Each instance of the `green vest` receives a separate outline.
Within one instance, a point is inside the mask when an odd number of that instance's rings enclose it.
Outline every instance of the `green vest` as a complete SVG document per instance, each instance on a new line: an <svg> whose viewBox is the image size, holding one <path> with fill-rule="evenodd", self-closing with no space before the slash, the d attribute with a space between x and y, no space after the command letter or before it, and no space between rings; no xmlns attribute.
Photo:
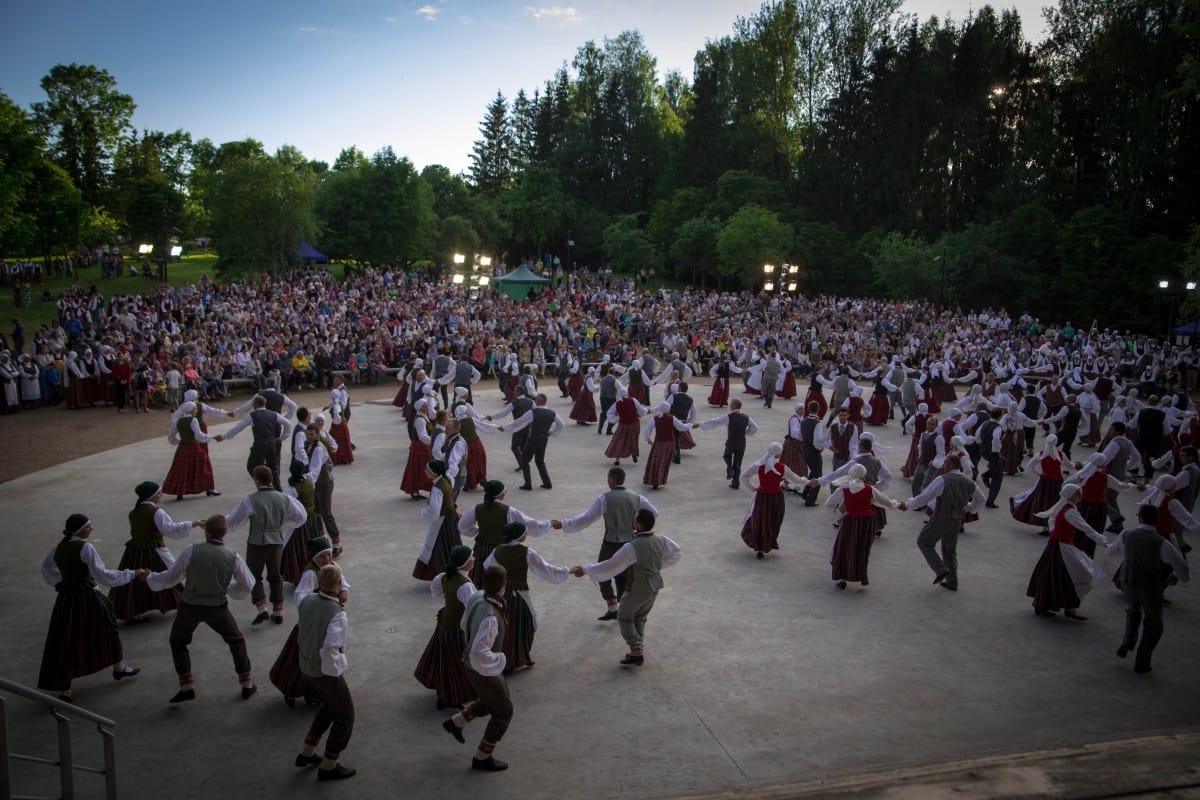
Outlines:
<svg viewBox="0 0 1200 800"><path fill-rule="evenodd" d="M452 518L456 516L456 509L453 496L453 486L449 479L444 476L440 476L437 480L434 485L442 492L442 502L440 512L440 516L444 518Z"/></svg>
<svg viewBox="0 0 1200 800"><path fill-rule="evenodd" d="M191 428L191 423L192 417L185 415L178 420L176 424L176 429L177 435L181 443L191 443L195 442L195 435Z"/></svg>
<svg viewBox="0 0 1200 800"><path fill-rule="evenodd" d="M153 519L159 507L150 503L140 502L128 515L130 525L131 539L129 544L138 549L152 549L164 547L164 540Z"/></svg>
<svg viewBox="0 0 1200 800"><path fill-rule="evenodd" d="M502 652L506 631L506 623L504 617L494 605L486 600L486 594L481 590L475 593L470 600L465 610L464 617L460 626L466 637L466 646L464 654L464 661L470 669L469 654L471 646L482 622L489 614L497 619L497 635L490 648L494 652Z"/></svg>
<svg viewBox="0 0 1200 800"><path fill-rule="evenodd" d="M248 497L251 508L249 516L249 531L248 543L255 545L280 545L284 543L282 528L290 505L286 496L269 488L265 489L260 488Z"/></svg>
<svg viewBox="0 0 1200 800"><path fill-rule="evenodd" d="M297 499L304 507L308 515L311 516L315 513L315 490L312 478L306 478L301 483L297 484L293 487L296 492Z"/></svg>
<svg viewBox="0 0 1200 800"><path fill-rule="evenodd" d="M306 676L314 678L323 676L321 664L321 650L327 634L329 623L338 612L343 610L338 601L315 592L304 599L298 607L299 627L298 643L300 669Z"/></svg>
<svg viewBox="0 0 1200 800"><path fill-rule="evenodd" d="M468 417L464 417L459 422L460 434L465 441L469 444L479 440L478 432L477 432L474 419Z"/></svg>
<svg viewBox="0 0 1200 800"><path fill-rule="evenodd" d="M504 543L503 528L507 522L509 506L501 502L494 502L490 504L484 503L478 504L475 509L478 531L476 541L484 544L496 547Z"/></svg>
<svg viewBox="0 0 1200 800"><path fill-rule="evenodd" d="M54 558L55 563L60 573L60 582L56 588L60 591L95 587L95 581L91 576L87 566L81 559L81 552L85 541L74 538L64 538L56 548Z"/></svg>
<svg viewBox="0 0 1200 800"><path fill-rule="evenodd" d="M209 606L221 606L227 603L226 591L232 579L237 556L222 544L207 542L192 545L190 558L188 562L182 600L190 605Z"/></svg>
<svg viewBox="0 0 1200 800"><path fill-rule="evenodd" d="M634 540L633 521L640 504L640 496L621 487L605 492L605 505L603 516L605 527L604 539L607 541L624 543Z"/></svg>
<svg viewBox="0 0 1200 800"><path fill-rule="evenodd" d="M664 585L661 577L662 559L666 547L665 540L651 534L634 536L632 543L637 559L630 572L628 591L633 593L652 594L662 589Z"/></svg>
<svg viewBox="0 0 1200 800"><path fill-rule="evenodd" d="M443 578L442 585L444 600L444 607L439 610L437 622L439 631L451 631L457 634L460 633L460 626L465 609L464 605L460 602L457 596L458 590L470 580L457 570L449 576Z"/></svg>
<svg viewBox="0 0 1200 800"><path fill-rule="evenodd" d="M505 568L507 575L506 585L508 590L517 591L528 591L528 573L527 548L524 544L516 543L510 543L498 546L493 553L496 562Z"/></svg>

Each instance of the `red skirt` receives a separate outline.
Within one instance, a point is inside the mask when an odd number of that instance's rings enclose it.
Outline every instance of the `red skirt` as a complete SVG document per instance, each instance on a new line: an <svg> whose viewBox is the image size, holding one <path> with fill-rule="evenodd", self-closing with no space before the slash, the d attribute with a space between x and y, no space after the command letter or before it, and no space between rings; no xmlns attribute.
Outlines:
<svg viewBox="0 0 1200 800"><path fill-rule="evenodd" d="M816 402L818 405L816 415L823 419L828 411L828 402L822 391L813 391L811 388L806 395L805 400L805 410L806 414L810 402Z"/></svg>
<svg viewBox="0 0 1200 800"><path fill-rule="evenodd" d="M887 395L872 394L869 403L871 411L866 421L869 425L885 425L888 420L890 412L890 401Z"/></svg>
<svg viewBox="0 0 1200 800"><path fill-rule="evenodd" d="M464 489L473 490L487 481L487 454L483 442L478 438L467 444L467 474Z"/></svg>
<svg viewBox="0 0 1200 800"><path fill-rule="evenodd" d="M346 465L354 463L354 456L347 422L330 425L330 434L337 445L337 451L331 454L330 459L334 465Z"/></svg>
<svg viewBox="0 0 1200 800"><path fill-rule="evenodd" d="M667 485L669 473L674 456L674 441L669 440L657 441L651 446L644 470L643 484L655 487Z"/></svg>
<svg viewBox="0 0 1200 800"><path fill-rule="evenodd" d="M781 460L788 469L802 477L807 476L807 465L803 458L803 446L801 441L790 436L785 437L783 444L783 451L781 456Z"/></svg>
<svg viewBox="0 0 1200 800"><path fill-rule="evenodd" d="M953 403L957 402L957 396L952 382L944 381L940 387L940 399L944 402Z"/></svg>
<svg viewBox="0 0 1200 800"><path fill-rule="evenodd" d="M694 449L696 445L693 437L690 431L677 431L677 439L680 451Z"/></svg>
<svg viewBox="0 0 1200 800"><path fill-rule="evenodd" d="M298 639L300 627L296 624L291 631L269 672L269 679L285 698L294 698L303 697L307 700L317 700L317 695L308 678L300 668Z"/></svg>
<svg viewBox="0 0 1200 800"><path fill-rule="evenodd" d="M83 385L80 379L72 377L65 391L65 397L67 408L71 409L80 408L83 404Z"/></svg>
<svg viewBox="0 0 1200 800"><path fill-rule="evenodd" d="M86 586L58 593L52 612L36 688L52 693L69 690L72 679L91 674L119 663L123 658L123 651L112 607L104 596Z"/></svg>
<svg viewBox="0 0 1200 800"><path fill-rule="evenodd" d="M401 484L401 491L411 495L430 491L432 487L432 481L428 476L426 469L428 462L432 459L431 448L419 439L412 440Z"/></svg>
<svg viewBox="0 0 1200 800"><path fill-rule="evenodd" d="M146 612L156 610L164 614L177 608L182 586L173 587L160 591L152 591L144 581L134 580L128 584L110 589L109 600L116 618L123 621L128 621ZM117 569L137 569L144 568L154 572L164 571L169 568L155 548L137 548L131 542L127 544Z"/></svg>
<svg viewBox="0 0 1200 800"><path fill-rule="evenodd" d="M1020 522L1041 527L1046 527L1049 521L1033 515L1048 509L1058 501L1063 482L1062 480L1052 480L1040 476L1031 493L1018 504L1013 497L1009 499L1011 513L1014 519Z"/></svg>
<svg viewBox="0 0 1200 800"><path fill-rule="evenodd" d="M439 625L430 639L414 671L414 677L424 686L435 691L439 701L449 706L463 706L475 698L475 694L468 681L464 659L465 647L462 634L457 627L447 629L439 622L445 608L438 610Z"/></svg>
<svg viewBox="0 0 1200 800"><path fill-rule="evenodd" d="M199 443L195 442L185 443L177 445L170 469L162 485L163 495L186 495L203 493L215 489L215 480L212 466L205 448Z"/></svg>
<svg viewBox="0 0 1200 800"><path fill-rule="evenodd" d="M729 397L729 383L727 379L723 378L716 378L712 386L707 402L710 406L723 407L727 405Z"/></svg>
<svg viewBox="0 0 1200 800"><path fill-rule="evenodd" d="M569 418L577 422L590 424L598 421L597 411L593 394L585 389L581 389L575 396L575 400L569 415Z"/></svg>
<svg viewBox="0 0 1200 800"><path fill-rule="evenodd" d="M515 396L515 391L518 381L518 377L514 375L509 375L503 382L502 389L506 402L507 403L511 403Z"/></svg>
<svg viewBox="0 0 1200 800"><path fill-rule="evenodd" d="M919 460L919 436L912 436L909 452L906 460L901 469L902 476L906 478L912 478Z"/></svg>
<svg viewBox="0 0 1200 800"><path fill-rule="evenodd" d="M606 457L614 459L620 459L639 455L639 448L640 432L638 423L618 424L614 433L605 451Z"/></svg>
<svg viewBox="0 0 1200 800"><path fill-rule="evenodd" d="M868 566L870 550L875 537L877 518L873 515L869 517L843 517L840 524L831 559L832 571L832 580L858 582L864 585L868 584Z"/></svg>
<svg viewBox="0 0 1200 800"><path fill-rule="evenodd" d="M771 493L755 492L753 509L743 525L741 532L741 538L748 547L756 552L770 552L778 548L778 538L785 512L784 497L782 493Z"/></svg>
<svg viewBox="0 0 1200 800"><path fill-rule="evenodd" d="M924 391L924 401L928 407L929 413L934 414L940 413L942 398L939 392L931 386L927 384Z"/></svg>
<svg viewBox="0 0 1200 800"><path fill-rule="evenodd" d="M1074 609L1079 607L1080 600L1073 581L1068 571L1060 549L1061 543L1051 538L1046 544L1045 548L1030 578L1027 590L1027 596L1033 598L1034 609L1038 611L1056 611L1062 609Z"/></svg>
<svg viewBox="0 0 1200 800"><path fill-rule="evenodd" d="M569 396L573 402L577 400L581 392L584 392L584 379L581 374L576 373L569 376L567 382L567 388Z"/></svg>
<svg viewBox="0 0 1200 800"><path fill-rule="evenodd" d="M403 409L407 406L407 398L409 387L408 381L401 381L398 389L393 399L392 404L394 406Z"/></svg>
<svg viewBox="0 0 1200 800"><path fill-rule="evenodd" d="M793 372L789 371L784 375L783 387L777 394L778 397L785 399L790 399L796 396L798 393L796 382Z"/></svg>

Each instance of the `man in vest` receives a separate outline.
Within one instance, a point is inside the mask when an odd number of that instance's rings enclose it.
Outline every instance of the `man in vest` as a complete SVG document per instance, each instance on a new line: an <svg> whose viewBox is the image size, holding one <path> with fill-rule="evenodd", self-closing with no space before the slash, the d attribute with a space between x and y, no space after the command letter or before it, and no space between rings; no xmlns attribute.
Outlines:
<svg viewBox="0 0 1200 800"><path fill-rule="evenodd" d="M230 649L240 685L242 699L249 699L256 691L244 637L228 608L228 598L242 599L250 592L254 579L242 558L224 546L227 524L225 516L215 515L205 521L205 542L188 545L168 570L151 574L144 578L152 591L163 591L184 582L182 595L169 637L173 660L180 684L180 690L170 699L171 704L195 700L195 684L191 669L189 648L195 629L203 622L223 639Z"/></svg>
<svg viewBox="0 0 1200 800"><path fill-rule="evenodd" d="M904 396L904 384L907 378L907 374L899 356L893 356L890 368L887 374L885 386L888 386L889 406L889 420L894 420L895 411L898 406L902 413L902 426L909 413ZM915 387L912 392L914 403L912 407L915 411Z"/></svg>
<svg viewBox="0 0 1200 800"><path fill-rule="evenodd" d="M315 510L321 520L322 527L332 541L334 558L339 558L343 551L341 544L340 533L332 508L334 482L331 456L320 436L320 428L313 422L306 426L303 450L306 460L306 468L305 477L313 481Z"/></svg>
<svg viewBox="0 0 1200 800"><path fill-rule="evenodd" d="M1112 422L1108 430L1108 443L1102 451L1106 459L1106 469L1108 474L1120 481L1128 482L1130 472L1136 472L1142 463L1142 456L1126 436L1127 428L1124 422ZM1124 518L1118 505L1118 493L1112 489L1107 489L1106 494L1110 524L1106 531L1119 534L1123 528Z"/></svg>
<svg viewBox="0 0 1200 800"><path fill-rule="evenodd" d="M755 434L759 431L756 422L742 411L741 399L733 398L729 403L731 412L699 423L700 429L709 430L722 425L727 426L727 434L724 447L723 458L726 465L726 477L730 482L730 488L738 489L742 462L745 453L747 437Z"/></svg>
<svg viewBox="0 0 1200 800"><path fill-rule="evenodd" d="M271 483L277 491L280 491L279 466L280 441L284 438L289 438L292 425L289 419L278 412L271 411L266 408L267 398L263 395L257 395L252 399L253 411L226 432L215 437L218 442L231 439L247 427L251 428L253 438L247 463L247 472L253 474L257 467L262 466L270 469L272 474Z"/></svg>
<svg viewBox="0 0 1200 800"><path fill-rule="evenodd" d="M348 779L357 771L338 762L351 737L354 720L354 703L344 676L348 664L344 651L347 639L348 619L340 598L342 583L341 569L335 564L329 564L320 568L317 577L317 592L307 595L298 606L299 630L297 642L300 668L320 700L320 706L304 740L302 751L294 760L297 767L319 766L317 776L319 781ZM322 757L316 755L316 748L327 729L330 734Z"/></svg>
<svg viewBox="0 0 1200 800"><path fill-rule="evenodd" d="M459 389L466 389L466 403L473 403L472 386L480 381L483 375L468 360L464 359L455 364L453 371L453 381L457 395Z"/></svg>
<svg viewBox="0 0 1200 800"><path fill-rule="evenodd" d="M501 418L511 413L514 420L521 418L534 408L534 400L527 394L524 385L519 385L515 388L513 401L493 415L486 416L484 420L489 421ZM510 449L516 459L518 465L516 471L522 471L520 464L525 444L529 436L529 431L523 428L512 432ZM497 429L503 433L502 426Z"/></svg>
<svg viewBox="0 0 1200 800"><path fill-rule="evenodd" d="M823 473L823 462L822 451L830 445L827 428L822 424L818 414L819 405L815 400L808 403L806 417L800 422L800 430L802 454L810 478L820 478ZM806 484L800 493L806 507L812 507L816 505L818 492Z"/></svg>
<svg viewBox="0 0 1200 800"><path fill-rule="evenodd" d="M563 398L569 397L567 382L569 374L571 370L573 360L569 349L565 341L560 341L556 369L557 385Z"/></svg>
<svg viewBox="0 0 1200 800"><path fill-rule="evenodd" d="M920 402L918 395L921 385L919 372L905 370L903 381L899 384L901 403L903 410L902 428L908 419L916 413Z"/></svg>
<svg viewBox="0 0 1200 800"><path fill-rule="evenodd" d="M456 502L467 479L467 444L461 433L460 424L458 418L450 418L445 425L445 436L441 454L434 453L434 457L445 460L447 464L446 477L451 480L453 488L453 497Z"/></svg>
<svg viewBox="0 0 1200 800"><path fill-rule="evenodd" d="M598 557L601 562L609 559L623 546L633 540L634 520L638 510L646 510L657 516L657 510L649 500L640 494L626 490L624 484L626 477L625 470L619 467L610 467L607 476L608 490L597 497L584 512L574 517L560 520L551 520L552 527L569 534L585 529L598 519L604 518L604 534ZM612 578L599 581L599 588L606 605L606 612L597 619L601 621L616 620L619 597L625 592L626 578L625 573L617 573ZM615 593L613 586L614 580L616 585Z"/></svg>
<svg viewBox="0 0 1200 800"><path fill-rule="evenodd" d="M1175 497L1181 502L1189 514L1194 514L1195 506L1200 493L1200 464L1197 464L1198 452L1196 447L1192 445L1185 445L1179 449L1180 470L1176 475ZM1180 540L1182 552L1186 555L1192 548L1183 539L1181 526L1177 526L1176 533Z"/></svg>
<svg viewBox="0 0 1200 800"><path fill-rule="evenodd" d="M1151 671L1151 656L1163 633L1162 611L1164 585L1180 581L1187 583L1190 579L1189 567L1182 554L1171 542L1156 531L1159 509L1150 505L1141 505L1138 510L1138 527L1122 531L1106 551L1109 555L1125 557L1117 576L1127 603L1125 631L1116 655L1123 658L1136 647L1134 672L1147 673Z"/></svg>
<svg viewBox="0 0 1200 800"><path fill-rule="evenodd" d="M1159 406L1159 399L1157 395L1151 395L1147 400L1147 405L1139 411L1136 420L1137 438L1136 447L1141 457L1144 478L1147 482L1152 478L1154 470L1152 460L1161 454L1163 447L1163 440L1167 433L1166 414Z"/></svg>
<svg viewBox="0 0 1200 800"><path fill-rule="evenodd" d="M938 419L930 414L926 419L926 429L918 441L918 450L917 463L914 470L912 482L912 487L914 494L920 494L926 482L932 480L938 470L934 465L946 456L945 441L938 429Z"/></svg>
<svg viewBox="0 0 1200 800"><path fill-rule="evenodd" d="M664 536L656 536L653 531L657 516L649 510L639 509L635 515L633 539L621 547L611 558L596 564L578 565L572 568L572 573L577 577L589 576L595 581L605 580L627 572L626 587L621 596L617 617L621 634L629 647L629 653L619 663L624 666L641 666L644 662L644 640L646 620L664 583L661 576L662 569L680 562L681 550L676 542Z"/></svg>
<svg viewBox="0 0 1200 800"><path fill-rule="evenodd" d="M1003 410L997 406L989 412L989 418L977 427L975 436L982 460L986 462L987 470L981 474L982 483L989 489L985 505L988 508L998 508L997 502L1004 475L1004 465L1001 453L1001 439L1003 431L999 421L1003 414Z"/></svg>
<svg viewBox="0 0 1200 800"><path fill-rule="evenodd" d="M472 769L493 772L507 769L507 763L494 758L494 750L508 728L513 716L513 706L504 671L507 662L503 647L508 623L505 601L506 573L505 568L495 563L484 570L481 591L476 592L467 603L460 626L467 644L464 658L468 681L478 698L443 723L442 727L461 743L465 743L463 730L470 721L479 717L490 717L472 764Z"/></svg>
<svg viewBox="0 0 1200 800"><path fill-rule="evenodd" d="M827 424L833 421L837 416L843 405L849 398L854 385L849 376L848 367L842 366L838 374L831 382L821 378L817 379L823 384L832 387L832 396L830 402L831 412L827 419Z"/></svg>
<svg viewBox="0 0 1200 800"><path fill-rule="evenodd" d="M858 449L858 431L857 427L849 423L849 408L838 408L837 413L837 421L828 428L828 437L832 458L832 469L837 470L849 462L852 456Z"/></svg>
<svg viewBox="0 0 1200 800"><path fill-rule="evenodd" d="M552 482L545 461L545 456L549 438L565 428L565 423L557 413L546 407L547 399L546 394L538 393L535 398L535 406L513 422L509 429L516 433L528 427L529 432L520 455L520 467L525 481L519 489L532 490L530 466L530 461L534 461L537 467L543 489L552 489Z"/></svg>
<svg viewBox="0 0 1200 800"><path fill-rule="evenodd" d="M1060 447L1068 458L1071 458L1071 448L1076 439L1082 417L1082 412L1077 403L1077 397L1073 394L1068 394L1065 399L1065 404L1052 416L1048 418L1045 422L1055 424Z"/></svg>
<svg viewBox="0 0 1200 800"><path fill-rule="evenodd" d="M618 382L615 374L610 370L605 373L600 382L599 391L600 404L597 436L604 432L607 423L607 434L611 435L613 431L613 423L607 420L609 409L617 402Z"/></svg>
<svg viewBox="0 0 1200 800"><path fill-rule="evenodd" d="M917 539L918 548L935 574L934 584L955 592L958 586L956 549L958 536L966 513L975 511L984 500L983 494L976 483L962 474L962 464L958 456L950 454L943 460L941 474L936 477L916 496L900 504L900 510L919 510L932 504L933 514L925 523ZM942 552L940 558L935 548L940 540Z"/></svg>
<svg viewBox="0 0 1200 800"><path fill-rule="evenodd" d="M453 379L453 371L455 363L449 354L449 346L445 345L437 356L432 361L432 379L438 385L441 395L444 409L449 406L448 390L447 386Z"/></svg>
<svg viewBox="0 0 1200 800"><path fill-rule="evenodd" d="M761 377L762 384L761 389L765 408L771 408L775 394L776 384L781 372L782 365L773 349L767 356L763 365Z"/></svg>
<svg viewBox="0 0 1200 800"><path fill-rule="evenodd" d="M244 498L226 518L227 530L236 530L244 521L249 520L249 533L247 544L246 564L254 580L251 597L259 612L251 625L259 625L270 619L277 624L282 624L283 592L280 570L285 525L294 528L306 523L307 513L303 505L295 498L275 490L272 485L272 476L266 467L259 466L254 469L253 476L257 490ZM265 565L272 612L267 611L267 593L264 589L262 576Z"/></svg>
<svg viewBox="0 0 1200 800"><path fill-rule="evenodd" d="M673 392L670 399L670 414L677 419L690 424L696 423L697 417L694 400L688 393L688 383L682 382L672 385ZM682 433L677 428L674 432L675 446L673 461L676 465L681 463L681 456L680 437Z"/></svg>

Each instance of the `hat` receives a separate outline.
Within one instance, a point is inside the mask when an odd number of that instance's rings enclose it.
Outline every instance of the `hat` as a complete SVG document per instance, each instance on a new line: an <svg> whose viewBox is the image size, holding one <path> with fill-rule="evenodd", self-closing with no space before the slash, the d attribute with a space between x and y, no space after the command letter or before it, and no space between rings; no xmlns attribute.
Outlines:
<svg viewBox="0 0 1200 800"><path fill-rule="evenodd" d="M458 569L468 562L472 554L472 549L464 545L457 545L450 551L448 563L451 568Z"/></svg>
<svg viewBox="0 0 1200 800"><path fill-rule="evenodd" d="M147 480L140 483L135 487L135 493L139 500L146 500L154 496L160 490L160 485L155 482Z"/></svg>
<svg viewBox="0 0 1200 800"><path fill-rule="evenodd" d="M78 513L70 515L66 521L63 532L63 536L72 536L81 531L90 521L86 515Z"/></svg>
<svg viewBox="0 0 1200 800"><path fill-rule="evenodd" d="M319 536L308 540L307 545L307 549L310 554L310 558L315 559L316 556L328 551L332 551L333 547L329 538L325 536Z"/></svg>
<svg viewBox="0 0 1200 800"><path fill-rule="evenodd" d="M518 539L526 533L526 526L523 522L515 521L506 524L502 530L506 543L511 542Z"/></svg>
<svg viewBox="0 0 1200 800"><path fill-rule="evenodd" d="M487 480L483 486L485 499L494 499L500 496L505 490L505 486L500 480Z"/></svg>
<svg viewBox="0 0 1200 800"><path fill-rule="evenodd" d="M428 469L438 476L444 476L448 468L448 467L445 461L437 459L431 459L426 465Z"/></svg>

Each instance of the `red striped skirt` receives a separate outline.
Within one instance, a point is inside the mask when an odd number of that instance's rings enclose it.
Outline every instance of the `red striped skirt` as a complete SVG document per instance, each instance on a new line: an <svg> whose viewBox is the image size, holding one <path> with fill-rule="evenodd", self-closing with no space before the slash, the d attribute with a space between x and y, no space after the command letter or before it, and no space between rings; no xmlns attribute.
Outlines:
<svg viewBox="0 0 1200 800"><path fill-rule="evenodd" d="M626 424L619 423L605 451L607 458L618 459L639 455L640 432L638 423Z"/></svg>
<svg viewBox="0 0 1200 800"><path fill-rule="evenodd" d="M784 438L781 460L787 468L802 477L807 476L807 465L803 458L803 446L801 441L788 435Z"/></svg>
<svg viewBox="0 0 1200 800"><path fill-rule="evenodd" d="M188 443L184 442L177 446L170 469L162 485L163 495L186 495L203 493L215 489L215 480L212 466L206 451L201 444L194 442Z"/></svg>
<svg viewBox="0 0 1200 800"><path fill-rule="evenodd" d="M778 537L784 517L785 509L784 497L782 493L775 494L755 492L753 509L743 525L740 537L748 547L757 552L770 552L778 548Z"/></svg>
<svg viewBox="0 0 1200 800"><path fill-rule="evenodd" d="M823 392L818 391L814 391L810 389L806 395L805 400L805 412L807 413L808 406L810 402L815 402L819 405L815 414L823 419L828 411L828 402Z"/></svg>
<svg viewBox="0 0 1200 800"><path fill-rule="evenodd" d="M1062 609L1074 609L1079 607L1080 600L1073 581L1068 571L1060 549L1060 542L1051 538L1046 544L1045 548L1030 578L1027 590L1027 596L1033 598L1033 607L1039 611L1056 611Z"/></svg>
<svg viewBox="0 0 1200 800"><path fill-rule="evenodd" d="M124 657L115 617L111 606L106 598L91 588L81 587L58 593L52 612L36 688L53 693L69 690L72 679L88 675L119 663Z"/></svg>
<svg viewBox="0 0 1200 800"><path fill-rule="evenodd" d="M178 586L159 591L152 591L144 581L134 580L127 584L111 589L108 597L115 616L118 620L128 621L146 612L156 610L164 614L177 608L182 587ZM155 548L136 548L131 541L127 544L117 569L139 569L144 568L154 572L165 571L168 567Z"/></svg>
<svg viewBox="0 0 1200 800"><path fill-rule="evenodd" d="M712 386L707 402L710 406L723 407L727 405L729 398L729 384L728 379L722 378L716 378Z"/></svg>
<svg viewBox="0 0 1200 800"><path fill-rule="evenodd" d="M843 517L835 541L831 560L833 580L859 582L864 585L868 584L868 569L869 555L875 537L877 518L873 515L869 517Z"/></svg>
<svg viewBox="0 0 1200 800"><path fill-rule="evenodd" d="M651 486L662 486L667 484L670 468L674 458L674 442L670 440L656 441L651 447L644 469L643 484Z"/></svg>
<svg viewBox="0 0 1200 800"><path fill-rule="evenodd" d="M438 611L439 625L430 639L414 671L414 676L423 686L436 692L438 700L447 705L462 706L474 699L475 694L469 683L463 658L465 649L462 633L456 628L446 629L439 623L444 608Z"/></svg>
<svg viewBox="0 0 1200 800"><path fill-rule="evenodd" d="M467 472L465 490L472 490L487 481L487 455L485 446L479 438L467 443Z"/></svg>
<svg viewBox="0 0 1200 800"><path fill-rule="evenodd" d="M578 422L589 423L593 423L598 422L597 411L593 394L585 389L577 393L576 398L569 415L569 418Z"/></svg>
<svg viewBox="0 0 1200 800"><path fill-rule="evenodd" d="M345 465L354 463L354 457L348 423L344 422L330 425L330 434L337 445L337 450L329 456L331 461L334 465Z"/></svg>
<svg viewBox="0 0 1200 800"><path fill-rule="evenodd" d="M777 392L777 396L784 399L790 399L796 396L798 393L795 377L793 372L789 371L784 376L783 386L781 390Z"/></svg>
<svg viewBox="0 0 1200 800"><path fill-rule="evenodd" d="M1040 476L1031 493L1019 503L1015 502L1015 498L1010 498L1010 511L1014 519L1020 522L1046 528L1048 521L1034 515L1048 509L1058 501L1063 482L1059 480L1052 480Z"/></svg>
<svg viewBox="0 0 1200 800"><path fill-rule="evenodd" d="M401 483L401 490L408 494L416 494L423 491L428 493L432 487L432 482L426 471L426 466L432 457L430 446L418 439L412 439L410 449Z"/></svg>

